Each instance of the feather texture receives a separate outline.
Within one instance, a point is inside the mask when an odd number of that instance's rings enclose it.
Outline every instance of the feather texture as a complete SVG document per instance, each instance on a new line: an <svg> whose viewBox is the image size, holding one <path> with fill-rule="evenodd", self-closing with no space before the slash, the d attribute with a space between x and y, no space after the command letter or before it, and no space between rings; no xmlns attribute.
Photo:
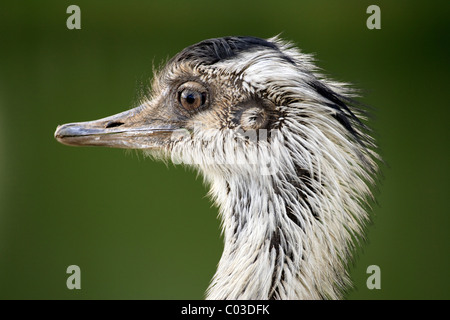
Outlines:
<svg viewBox="0 0 450 320"><path fill-rule="evenodd" d="M348 85L330 80L320 73L311 56L276 37L251 45L238 47L233 41L222 55L220 47L226 39L214 47L214 40L210 40L211 50L200 45L184 51L173 59L163 71L155 86L162 89L165 85L160 83L187 73L205 83L215 83L220 90L215 102L219 106L216 110L194 116L190 128L173 141L165 153L176 163L183 163L196 167L210 186L210 194L220 210L225 245L222 257L207 293L207 299L339 299L350 284L347 267L355 247L364 236L364 228L369 219L368 210L377 173L377 160L376 145L365 122L364 112L353 102L356 95ZM267 115L269 124L254 130L243 130L241 121L232 121L249 99L267 101L271 106L260 106ZM247 112L254 115L245 120L256 121L255 112Z"/></svg>

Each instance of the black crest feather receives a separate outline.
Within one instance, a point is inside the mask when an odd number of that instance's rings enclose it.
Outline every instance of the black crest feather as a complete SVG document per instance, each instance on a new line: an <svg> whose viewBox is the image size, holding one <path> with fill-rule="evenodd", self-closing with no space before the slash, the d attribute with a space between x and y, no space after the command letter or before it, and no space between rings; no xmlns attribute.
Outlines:
<svg viewBox="0 0 450 320"><path fill-rule="evenodd" d="M211 65L223 60L230 59L236 56L240 53L250 50L255 50L267 48L275 50L282 54L277 45L264 39L248 36L235 36L231 37L224 37L205 40L186 48L177 55L174 59L177 61L192 60L202 64ZM291 63L295 63L288 57L283 54L283 58L287 60Z"/></svg>

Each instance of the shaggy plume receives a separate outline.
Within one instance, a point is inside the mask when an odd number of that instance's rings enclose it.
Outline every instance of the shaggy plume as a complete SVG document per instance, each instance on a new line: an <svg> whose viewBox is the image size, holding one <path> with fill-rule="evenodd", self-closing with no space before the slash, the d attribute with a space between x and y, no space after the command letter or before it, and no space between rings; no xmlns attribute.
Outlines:
<svg viewBox="0 0 450 320"><path fill-rule="evenodd" d="M353 99L357 97L347 84L332 81L320 73L312 57L275 37L267 40L251 37L227 37L202 41L185 49L170 60L155 76L151 93L138 108L96 121L68 124L58 127L55 136L60 142L71 145L97 145L113 147L144 149L146 154L196 168L210 187L210 195L219 208L224 240L224 251L207 292L207 299L339 299L350 284L347 267L355 249L364 237L365 226L369 220L369 204L372 198L371 190L377 175L379 158L364 112Z"/></svg>
<svg viewBox="0 0 450 320"><path fill-rule="evenodd" d="M268 102L274 106L269 111L269 126L255 130L253 136L239 124L232 126L232 121L223 127L211 126L201 118L191 132L174 141L169 151L174 162L189 164L198 168L211 188L210 194L220 209L225 245L223 254L207 294L208 299L338 299L350 284L346 267L369 219L367 210L371 195L370 189L377 171L375 144L366 125L364 115L353 100L355 96L347 84L332 81L319 74L311 56L276 38L266 40L241 38L226 38L209 40L186 49L173 59L165 73L175 75L180 62L188 61L193 73L199 76L203 81L227 84L223 89L228 95L223 107L228 110L227 102L238 104L249 97ZM259 135L264 129L266 139L260 139Z"/></svg>

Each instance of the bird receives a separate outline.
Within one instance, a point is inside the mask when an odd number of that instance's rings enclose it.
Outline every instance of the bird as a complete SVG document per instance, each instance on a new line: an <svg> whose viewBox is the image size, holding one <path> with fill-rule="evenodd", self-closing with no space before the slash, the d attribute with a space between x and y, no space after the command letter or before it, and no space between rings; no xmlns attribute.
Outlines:
<svg viewBox="0 0 450 320"><path fill-rule="evenodd" d="M204 40L183 49L155 71L148 91L136 106L118 114L97 120L59 125L54 135L59 143L75 146L99 146L129 149L140 149L151 158L192 167L200 173L209 189L209 196L218 208L224 244L223 252L214 275L205 293L205 298L213 300L307 300L342 299L353 286L348 269L356 256L356 252L365 242L377 185L381 158L370 122L368 107L359 102L360 94L350 83L333 80L320 69L313 54L304 53L293 43L283 40L279 35L268 39L250 36L228 36Z"/></svg>

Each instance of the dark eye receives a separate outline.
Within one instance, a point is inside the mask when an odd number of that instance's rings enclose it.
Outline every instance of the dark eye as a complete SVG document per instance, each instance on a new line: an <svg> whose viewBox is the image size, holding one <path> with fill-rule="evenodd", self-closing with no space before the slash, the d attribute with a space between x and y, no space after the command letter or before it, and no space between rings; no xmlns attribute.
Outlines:
<svg viewBox="0 0 450 320"><path fill-rule="evenodd" d="M181 92L180 97L180 102L183 107L188 110L194 110L198 108L202 105L202 94L196 91L190 90L191 89L186 89Z"/></svg>
<svg viewBox="0 0 450 320"><path fill-rule="evenodd" d="M206 90L203 86L198 83L194 82L188 82L181 86L178 92L179 92L178 98L179 102L183 108L189 111L195 110L205 105L206 101Z"/></svg>

